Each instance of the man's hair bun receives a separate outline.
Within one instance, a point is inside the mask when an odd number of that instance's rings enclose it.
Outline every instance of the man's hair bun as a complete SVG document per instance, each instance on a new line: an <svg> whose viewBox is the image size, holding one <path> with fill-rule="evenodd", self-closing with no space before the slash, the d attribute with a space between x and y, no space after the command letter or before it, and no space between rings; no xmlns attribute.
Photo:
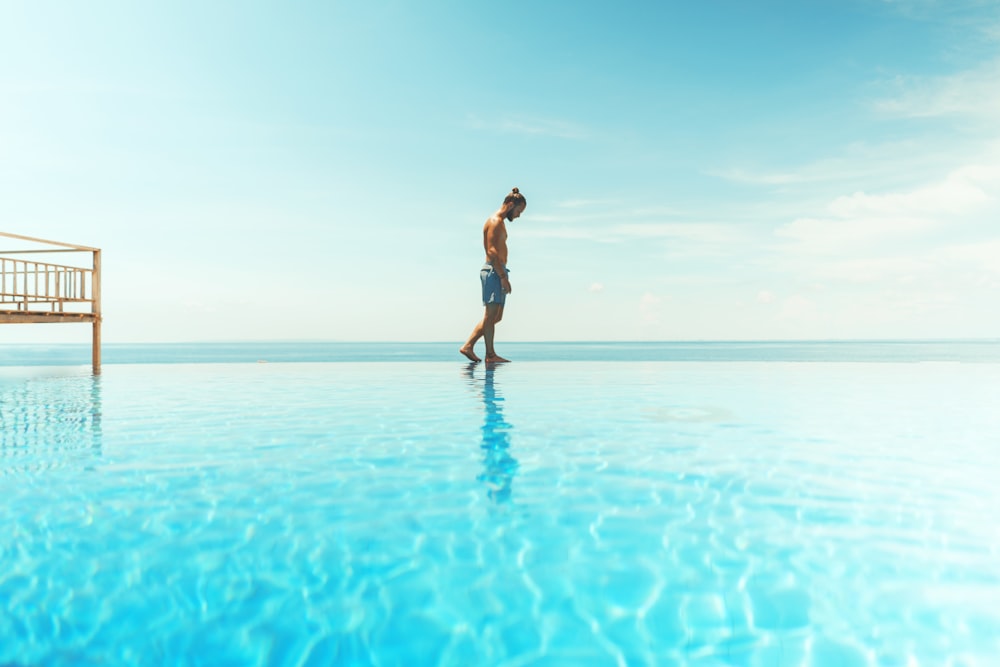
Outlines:
<svg viewBox="0 0 1000 667"><path fill-rule="evenodd" d="M514 187L511 192L511 193L506 196L504 200L504 204L512 202L522 202L526 204L525 197L520 193L518 188Z"/></svg>

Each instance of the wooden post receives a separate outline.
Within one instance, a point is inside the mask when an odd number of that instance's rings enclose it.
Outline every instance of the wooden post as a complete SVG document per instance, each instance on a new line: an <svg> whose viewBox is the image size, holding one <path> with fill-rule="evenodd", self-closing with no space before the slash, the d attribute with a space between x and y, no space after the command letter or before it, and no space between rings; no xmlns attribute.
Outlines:
<svg viewBox="0 0 1000 667"><path fill-rule="evenodd" d="M101 311L101 250L93 250L92 296L92 311L93 315L92 330L92 370L94 375L100 374L101 358L101 323L102 318Z"/></svg>

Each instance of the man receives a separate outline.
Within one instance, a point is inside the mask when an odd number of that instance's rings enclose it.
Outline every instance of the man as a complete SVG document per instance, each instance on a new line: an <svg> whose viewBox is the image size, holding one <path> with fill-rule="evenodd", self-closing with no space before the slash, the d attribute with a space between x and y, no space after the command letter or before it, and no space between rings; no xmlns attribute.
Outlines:
<svg viewBox="0 0 1000 667"><path fill-rule="evenodd" d="M506 196L500 209L484 222L483 241L486 254L486 262L482 268L480 275L485 313L482 321L477 324L468 340L458 351L475 363L482 360L474 353L474 347L480 338L484 338L486 350L485 363L497 363L510 361L499 356L494 349L495 326L502 318L506 296L512 291L507 266L507 230L505 224L519 217L526 207L526 200L516 187Z"/></svg>

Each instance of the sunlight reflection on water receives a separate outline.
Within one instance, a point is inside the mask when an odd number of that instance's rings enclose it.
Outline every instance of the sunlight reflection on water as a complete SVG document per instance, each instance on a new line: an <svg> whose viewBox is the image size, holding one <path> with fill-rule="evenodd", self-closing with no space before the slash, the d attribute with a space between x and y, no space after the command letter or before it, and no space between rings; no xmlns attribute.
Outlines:
<svg viewBox="0 0 1000 667"><path fill-rule="evenodd" d="M454 363L229 364L108 366L100 379L73 370L20 369L1 372L0 525L0 665L159 662L366 664L595 664L788 665L943 664L950 658L983 665L1000 650L1000 615L992 602L1000 595L1000 530L992 520L1000 501L991 473L1000 462L994 434L1000 432L1000 366L989 364L534 362L492 367Z"/></svg>

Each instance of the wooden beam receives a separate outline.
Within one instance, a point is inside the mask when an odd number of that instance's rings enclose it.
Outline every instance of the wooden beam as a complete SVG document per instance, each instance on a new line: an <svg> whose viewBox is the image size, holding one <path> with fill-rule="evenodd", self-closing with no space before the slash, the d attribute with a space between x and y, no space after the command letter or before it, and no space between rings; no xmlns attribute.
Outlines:
<svg viewBox="0 0 1000 667"><path fill-rule="evenodd" d="M87 246L78 245L59 242L32 237L4 232L0 232L0 236L37 243L47 244L80 251L98 251L99 249Z"/></svg>
<svg viewBox="0 0 1000 667"><path fill-rule="evenodd" d="M95 315L91 313L46 312L38 311L0 311L0 324L39 323L70 322L90 322L95 321Z"/></svg>
<svg viewBox="0 0 1000 667"><path fill-rule="evenodd" d="M0 255L15 254L41 254L64 253L71 253L80 252L80 250L73 248L60 248L56 249L45 249L23 250L0 250Z"/></svg>

